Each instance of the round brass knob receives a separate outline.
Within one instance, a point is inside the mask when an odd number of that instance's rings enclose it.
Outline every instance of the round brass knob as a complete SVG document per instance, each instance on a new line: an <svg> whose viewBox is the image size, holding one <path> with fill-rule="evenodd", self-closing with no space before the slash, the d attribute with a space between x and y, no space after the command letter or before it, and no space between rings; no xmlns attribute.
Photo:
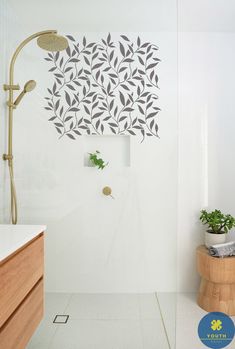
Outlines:
<svg viewBox="0 0 235 349"><path fill-rule="evenodd" d="M104 195L109 196L112 194L112 189L110 187L106 186L107 187L104 187L102 191Z"/></svg>
<svg viewBox="0 0 235 349"><path fill-rule="evenodd" d="M107 187L104 187L102 191L104 195L109 196L113 199L115 198L112 196L112 189L110 187L106 186Z"/></svg>

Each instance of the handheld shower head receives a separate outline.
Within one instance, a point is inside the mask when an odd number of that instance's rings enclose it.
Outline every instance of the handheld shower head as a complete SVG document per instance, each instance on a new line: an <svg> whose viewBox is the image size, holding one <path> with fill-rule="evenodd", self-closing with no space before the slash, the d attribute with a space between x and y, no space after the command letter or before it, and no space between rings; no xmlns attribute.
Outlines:
<svg viewBox="0 0 235 349"><path fill-rule="evenodd" d="M30 92L36 87L36 81L32 80L30 80L26 82L24 86L24 91L25 93Z"/></svg>
<svg viewBox="0 0 235 349"><path fill-rule="evenodd" d="M17 98L14 103L14 106L17 106L20 102L24 96L27 92L31 92L36 86L36 82L34 80L30 80L25 83L23 91L21 92Z"/></svg>
<svg viewBox="0 0 235 349"><path fill-rule="evenodd" d="M45 34L38 37L37 42L38 46L43 49L47 51L53 52L56 51L61 51L67 48L68 46L68 42L66 38L60 35L53 33L51 34Z"/></svg>

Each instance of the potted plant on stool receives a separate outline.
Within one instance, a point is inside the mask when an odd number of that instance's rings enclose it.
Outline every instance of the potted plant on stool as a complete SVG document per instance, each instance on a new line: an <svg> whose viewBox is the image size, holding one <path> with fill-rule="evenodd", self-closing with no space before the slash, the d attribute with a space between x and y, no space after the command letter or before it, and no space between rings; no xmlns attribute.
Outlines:
<svg viewBox="0 0 235 349"><path fill-rule="evenodd" d="M221 211L216 209L217 210L215 210L211 212L207 212L206 210L202 210L201 213L200 219L204 225L208 225L208 229L205 233L205 245L208 247L217 244L224 243L226 239L226 235L228 231L235 227L235 218L233 217L229 214L222 214Z"/></svg>

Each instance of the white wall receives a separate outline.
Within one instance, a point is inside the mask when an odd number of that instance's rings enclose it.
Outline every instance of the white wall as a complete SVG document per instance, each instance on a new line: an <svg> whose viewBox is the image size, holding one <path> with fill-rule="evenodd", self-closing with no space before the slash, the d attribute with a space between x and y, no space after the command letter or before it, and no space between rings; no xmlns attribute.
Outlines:
<svg viewBox="0 0 235 349"><path fill-rule="evenodd" d="M33 32L43 29L57 27L62 34L80 35L86 33L87 38L114 31L115 35L129 33L134 37L138 34L146 40L154 40L160 47L159 54L163 62L159 70L160 100L162 112L159 118L159 128L160 140L150 138L140 145L140 138L130 137L130 167L112 167L112 161L115 157L109 159L110 167L100 173L91 168L84 167L84 153L87 146L87 136L74 141L63 139L59 140L53 126L47 121L50 116L43 108L46 89L52 85L51 75L47 72L48 66L43 59L46 55L36 47L36 43L30 43L20 55L16 64L16 81L22 86L28 79L34 79L38 82L37 89L25 97L14 116L14 140L15 174L19 205L19 223L42 223L48 225L46 240L46 290L51 291L82 292L131 292L174 291L176 286L177 181L177 64L176 9L174 0L157 3L150 1L148 13L143 16L143 3L128 3L132 10L128 12L126 2L119 2L117 6L111 7L109 2L103 2L99 9L82 2L69 2L74 6L57 8L56 15L53 10L53 2L41 2L37 9L37 16L28 17L28 12L36 10L32 2L9 1L14 17L11 22L18 39L11 37L10 44L11 49L15 46L15 41L20 41ZM104 185L110 185L114 191L115 201L102 196L101 191ZM8 221L8 216L2 212L3 221ZM112 142L107 145L112 150ZM10 184L5 180L4 187ZM21 8L28 8L27 13ZM48 10L44 11L43 3ZM68 11L68 17L63 14Z"/></svg>
<svg viewBox="0 0 235 349"><path fill-rule="evenodd" d="M198 212L203 208L213 209L217 208L226 213L235 214L233 182L235 168L233 164L233 150L235 146L234 136L235 128L234 110L235 106L233 83L235 75L233 67L235 56L235 34L231 33L185 32L179 32L179 101L180 105L179 116L179 184L178 259L178 291L194 291L198 289L199 278L196 272L195 259L195 249L198 244L203 243L203 235L204 229L198 221ZM234 231L228 236L228 240L234 239Z"/></svg>

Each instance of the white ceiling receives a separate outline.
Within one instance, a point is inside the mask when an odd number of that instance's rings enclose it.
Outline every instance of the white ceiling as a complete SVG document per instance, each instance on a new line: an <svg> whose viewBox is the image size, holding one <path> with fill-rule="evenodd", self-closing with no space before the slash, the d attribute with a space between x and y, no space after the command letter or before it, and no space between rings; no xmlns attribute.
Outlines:
<svg viewBox="0 0 235 349"><path fill-rule="evenodd" d="M6 2L10 9L11 16L24 28L31 31L35 31L50 27L72 29L76 26L77 31L98 31L101 24L106 30L115 31L120 31L120 27L126 31L143 31L176 30L177 26L177 6L178 8L178 28L182 31L198 31L221 32L235 32L235 0L177 0L145 0L43 0L7 0Z"/></svg>

